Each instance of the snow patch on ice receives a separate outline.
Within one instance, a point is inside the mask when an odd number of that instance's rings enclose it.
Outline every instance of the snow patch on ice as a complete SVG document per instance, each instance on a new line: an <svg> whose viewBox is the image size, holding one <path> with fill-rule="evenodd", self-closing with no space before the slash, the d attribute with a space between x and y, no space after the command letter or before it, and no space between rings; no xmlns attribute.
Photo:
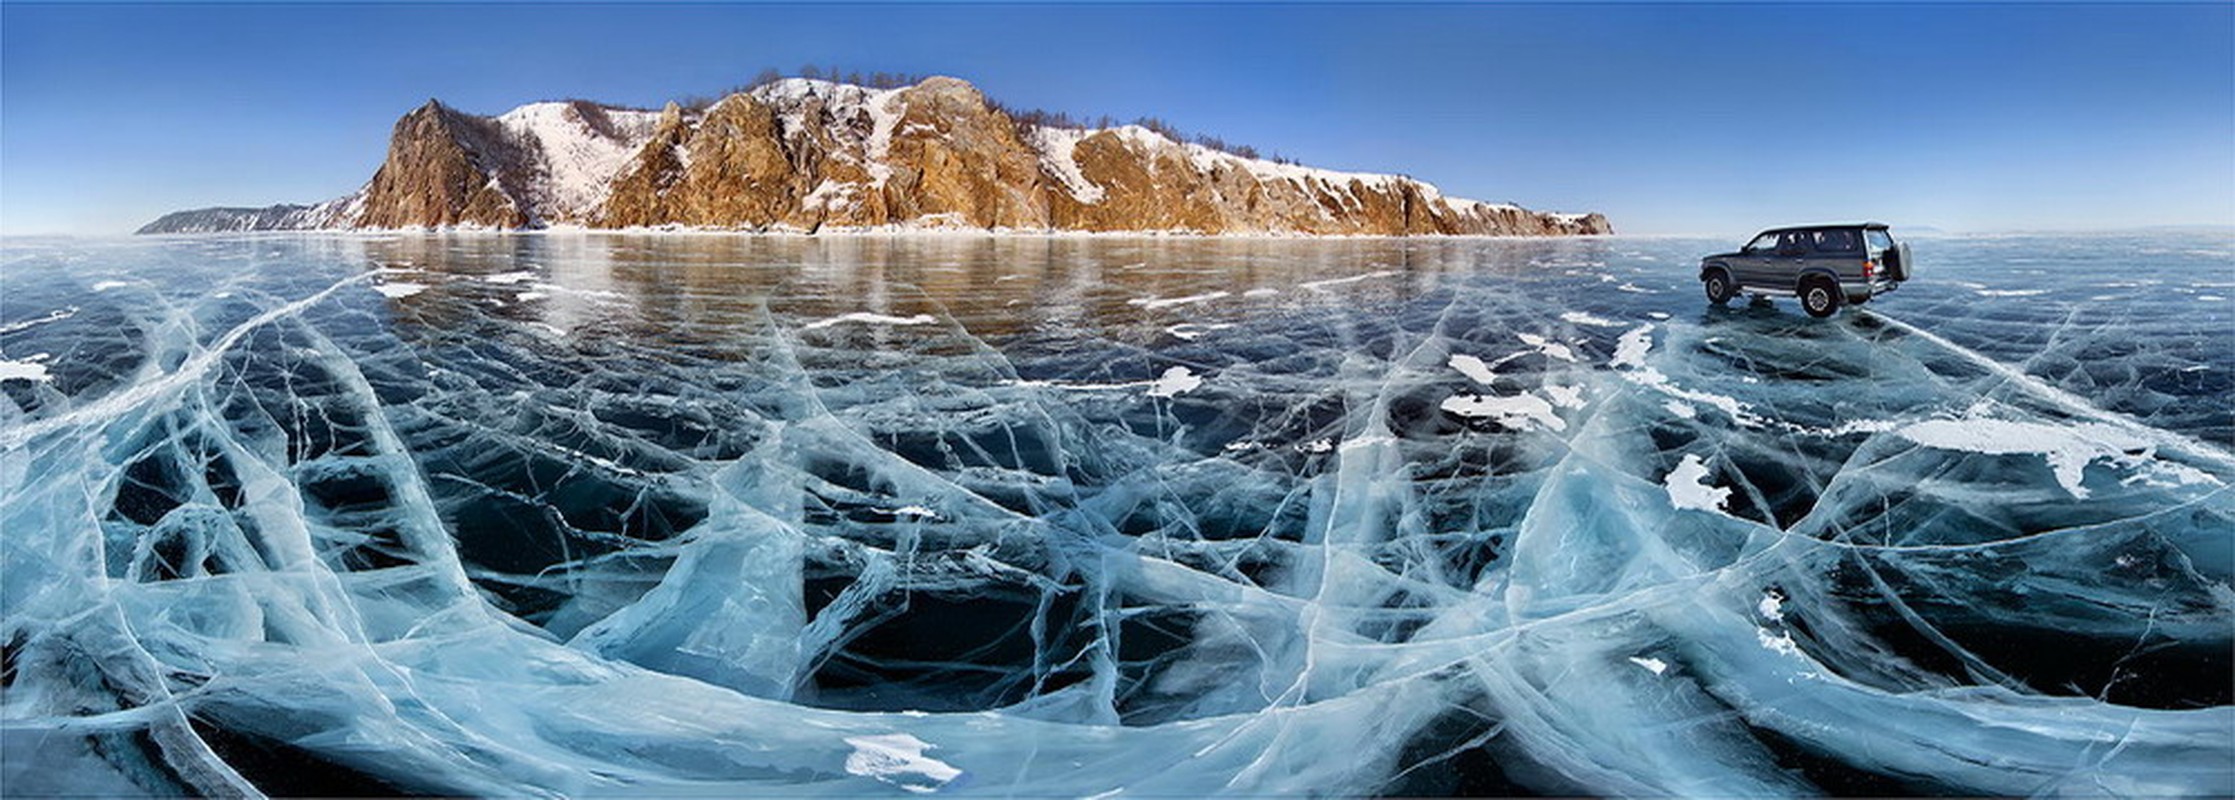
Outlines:
<svg viewBox="0 0 2235 800"><path fill-rule="evenodd" d="M1559 318L1573 324L1596 327L1622 327L1622 322L1578 311L1569 311L1561 314Z"/></svg>
<svg viewBox="0 0 2235 800"><path fill-rule="evenodd" d="M37 354L21 360L8 360L0 359L0 381L15 380L23 380L36 383L51 381L51 375L43 362L52 357L50 354Z"/></svg>
<svg viewBox="0 0 2235 800"><path fill-rule="evenodd" d="M1649 323L1632 329L1619 337L1610 365L1616 367L1643 367L1645 355L1649 352L1651 345L1650 333L1653 327Z"/></svg>
<svg viewBox="0 0 2235 800"><path fill-rule="evenodd" d="M1797 644L1792 638L1789 632L1780 631L1774 635L1766 629L1756 628L1757 638L1760 645L1764 648L1781 655L1799 657L1801 652Z"/></svg>
<svg viewBox="0 0 2235 800"><path fill-rule="evenodd" d="M55 310L44 316L31 319L20 322L0 325L0 334L11 333L31 328L40 325L67 319L75 315L79 309L73 306L68 308Z"/></svg>
<svg viewBox="0 0 2235 800"><path fill-rule="evenodd" d="M1545 337L1531 333L1521 332L1516 335L1524 342L1547 356L1570 362L1578 361L1572 349L1564 344L1551 341Z"/></svg>
<svg viewBox="0 0 2235 800"><path fill-rule="evenodd" d="M935 791L962 774L962 770L924 754L934 746L906 733L845 737L844 741L854 749L845 760L845 770L850 774L872 778L912 792L925 793Z"/></svg>
<svg viewBox="0 0 2235 800"><path fill-rule="evenodd" d="M1710 473L1702 459L1696 454L1686 454L1677 466L1665 478L1664 484L1673 506L1682 509L1691 509L1721 513L1732 491L1728 488L1712 486L1705 482Z"/></svg>
<svg viewBox="0 0 2235 800"><path fill-rule="evenodd" d="M1771 621L1780 621L1784 620L1783 605L1785 598L1782 594L1774 590L1767 590L1757 604L1756 608L1761 617Z"/></svg>
<svg viewBox="0 0 2235 800"><path fill-rule="evenodd" d="M1501 425L1517 428L1532 425L1556 431L1566 430L1566 422L1556 414L1551 403L1533 394L1524 394L1508 397L1461 394L1448 398L1439 406L1446 411L1467 418L1489 418Z"/></svg>
<svg viewBox="0 0 2235 800"><path fill-rule="evenodd" d="M399 298L411 296L419 293L430 287L425 284L410 282L392 282L373 286L374 290L389 298Z"/></svg>
<svg viewBox="0 0 2235 800"><path fill-rule="evenodd" d="M1940 419L1917 423L1896 430L1895 434L1918 444L1941 450L1973 452L1992 455L2037 455L2043 458L2059 485L2076 499L2086 499L2091 493L2083 484L2085 467L2098 460L2139 472L2136 480L2181 484L2222 484L2216 477L2192 468L2155 459L2156 444L2120 427L2102 423L2084 423L2067 426L1988 418L1970 419Z"/></svg>
<svg viewBox="0 0 2235 800"><path fill-rule="evenodd" d="M908 326L932 324L938 320L929 314L918 314L906 317L901 317L870 312L852 312L847 314L815 321L801 326L800 331L826 328L848 323L857 323L900 326Z"/></svg>
<svg viewBox="0 0 2235 800"><path fill-rule="evenodd" d="M1745 403L1728 396L1684 388L1675 384L1668 376L1656 369L1644 365L1645 357L1651 347L1651 324L1643 324L1620 336L1609 365L1618 368L1628 367L1625 377L1633 383L1652 389L1687 404L1681 408L1672 404L1663 406L1676 415L1688 418L1694 417L1689 404L1706 405L1723 411L1739 424L1749 427L1760 427L1766 424L1764 419L1750 411Z"/></svg>
<svg viewBox="0 0 2235 800"><path fill-rule="evenodd" d="M1864 419L1847 421L1828 429L1819 429L1811 432L1835 438L1860 433L1881 433L1899 428L1903 423L1893 420Z"/></svg>
<svg viewBox="0 0 2235 800"><path fill-rule="evenodd" d="M1167 333L1177 338L1189 341L1193 341L1210 332L1228 329L1235 327L1233 323L1213 323L1209 324L1186 322L1169 326L1165 329Z"/></svg>
<svg viewBox="0 0 2235 800"><path fill-rule="evenodd" d="M897 517L909 517L936 520L942 518L935 510L919 505L909 505L890 509L877 507L876 511Z"/></svg>
<svg viewBox="0 0 2235 800"><path fill-rule="evenodd" d="M1478 357L1461 354L1453 354L1448 361L1448 365L1477 383L1486 386L1492 384L1495 378L1495 372Z"/></svg>
<svg viewBox="0 0 2235 800"><path fill-rule="evenodd" d="M1665 662L1656 658L1631 656L1628 661L1657 675L1663 674L1669 666Z"/></svg>
<svg viewBox="0 0 2235 800"><path fill-rule="evenodd" d="M1141 307L1145 309L1153 310L1214 300L1230 296L1229 292L1221 290L1200 294L1175 298L1136 298L1127 300L1127 304Z"/></svg>
<svg viewBox="0 0 2235 800"><path fill-rule="evenodd" d="M1182 366L1175 366L1167 369L1161 377L1150 383L1147 394L1152 397L1169 398L1195 390L1203 384L1203 378L1195 375L1189 368Z"/></svg>
<svg viewBox="0 0 2235 800"><path fill-rule="evenodd" d="M1395 276L1400 274L1394 271L1383 270L1358 275L1336 278L1305 282L1297 285L1303 288L1315 290L1327 290L1337 286L1360 282L1372 279Z"/></svg>

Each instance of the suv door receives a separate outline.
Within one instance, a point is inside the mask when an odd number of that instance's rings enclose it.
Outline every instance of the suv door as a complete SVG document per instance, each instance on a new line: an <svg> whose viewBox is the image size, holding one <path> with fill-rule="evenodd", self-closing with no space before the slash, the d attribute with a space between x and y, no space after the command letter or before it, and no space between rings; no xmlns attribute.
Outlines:
<svg viewBox="0 0 2235 800"><path fill-rule="evenodd" d="M1841 281L1859 281L1861 277L1859 264L1864 257L1862 238L1857 230L1849 228L1829 228L1815 231L1811 249L1804 266L1828 269Z"/></svg>
<svg viewBox="0 0 2235 800"><path fill-rule="evenodd" d="M1733 279L1741 286L1759 286L1765 277L1779 246L1780 234L1776 232L1761 233L1741 249L1739 256L1727 260L1734 272Z"/></svg>
<svg viewBox="0 0 2235 800"><path fill-rule="evenodd" d="M1789 290L1796 285L1797 277L1806 264L1806 260L1812 249L1812 231L1804 230L1784 231L1779 235L1777 248L1764 259L1763 270L1758 281L1749 282L1763 288L1781 290Z"/></svg>

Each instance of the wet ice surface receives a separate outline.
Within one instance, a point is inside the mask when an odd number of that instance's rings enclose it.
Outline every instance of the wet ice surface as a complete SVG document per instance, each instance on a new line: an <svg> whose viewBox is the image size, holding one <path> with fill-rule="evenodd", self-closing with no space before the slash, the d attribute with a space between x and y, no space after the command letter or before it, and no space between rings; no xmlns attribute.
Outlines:
<svg viewBox="0 0 2235 800"><path fill-rule="evenodd" d="M1863 310L1816 322L1791 302L1707 308L1691 266L1728 243L1684 240L1243 242L1107 239L756 239L553 236L237 237L6 245L0 308L0 599L5 605L0 780L12 793L913 794L2219 794L2235 791L2230 413L2235 255L2223 237L1917 240L1922 278Z"/></svg>

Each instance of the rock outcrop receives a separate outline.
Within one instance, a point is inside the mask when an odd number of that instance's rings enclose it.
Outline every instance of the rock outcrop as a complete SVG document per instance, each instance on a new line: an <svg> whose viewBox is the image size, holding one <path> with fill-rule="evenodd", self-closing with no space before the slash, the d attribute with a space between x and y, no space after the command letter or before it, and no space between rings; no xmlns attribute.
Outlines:
<svg viewBox="0 0 2235 800"><path fill-rule="evenodd" d="M522 227L531 220L527 212L511 194L524 186L519 166L523 160L515 142L492 121L467 115L432 100L397 121L384 162L364 189L363 209L358 218L346 222L355 227L455 226Z"/></svg>
<svg viewBox="0 0 2235 800"><path fill-rule="evenodd" d="M1172 139L1142 127L1079 129L1019 124L965 81L941 77L893 90L800 79L778 81L723 98L706 109L630 110L577 101L530 104L493 118L466 114L432 101L399 119L380 170L359 192L318 206L203 210L166 215L140 232L306 228L527 228L560 225L606 228L667 227L809 232L837 229L940 229L1368 235L1580 235L1612 232L1599 214L1554 214L1442 196L1434 186L1402 176L1338 172L1250 158Z"/></svg>

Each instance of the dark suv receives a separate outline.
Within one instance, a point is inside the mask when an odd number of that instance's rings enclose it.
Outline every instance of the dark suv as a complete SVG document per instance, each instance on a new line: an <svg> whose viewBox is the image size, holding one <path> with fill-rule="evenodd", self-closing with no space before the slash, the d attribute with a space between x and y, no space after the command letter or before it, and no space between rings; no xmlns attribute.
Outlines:
<svg viewBox="0 0 2235 800"><path fill-rule="evenodd" d="M1913 262L1906 244L1894 241L1884 223L1860 223L1793 227L1765 230L1739 251L1703 257L1699 274L1710 302L1721 304L1743 292L1765 295L1792 292L1811 316L1828 318L1844 303L1863 304L1876 295L1892 291L1909 278Z"/></svg>

